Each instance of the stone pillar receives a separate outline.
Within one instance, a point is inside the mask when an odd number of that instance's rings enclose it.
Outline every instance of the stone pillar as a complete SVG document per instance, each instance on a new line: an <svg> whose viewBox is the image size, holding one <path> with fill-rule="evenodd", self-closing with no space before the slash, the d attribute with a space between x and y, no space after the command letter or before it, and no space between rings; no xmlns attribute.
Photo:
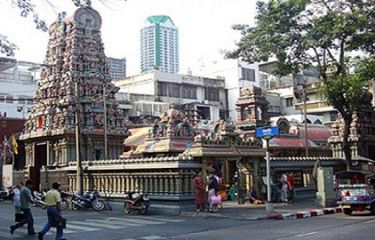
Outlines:
<svg viewBox="0 0 375 240"><path fill-rule="evenodd" d="M52 148L51 150L51 145L50 141L47 141L46 144L46 159L47 157L46 162L46 167L50 165L51 161L51 154Z"/></svg>
<svg viewBox="0 0 375 240"><path fill-rule="evenodd" d="M181 193L182 191L182 175L180 174L175 176L175 180L176 184L175 191L174 193Z"/></svg>
<svg viewBox="0 0 375 240"><path fill-rule="evenodd" d="M237 117L238 121L240 121L244 120L242 117L242 111L240 106L238 106L235 108L237 113Z"/></svg>
<svg viewBox="0 0 375 240"><path fill-rule="evenodd" d="M336 196L334 191L333 180L333 168L329 167L320 167L319 169L318 167L317 178L317 184L316 203L317 205L323 207L328 207L335 206L336 204Z"/></svg>
<svg viewBox="0 0 375 240"><path fill-rule="evenodd" d="M190 184L188 171L187 173L186 170L183 176L183 183L184 189L183 191L186 195L189 191L189 186Z"/></svg>
<svg viewBox="0 0 375 240"><path fill-rule="evenodd" d="M171 174L169 179L170 181L170 188L169 190L170 194L174 194L172 193L176 192L176 187L175 176L173 172L172 175Z"/></svg>
<svg viewBox="0 0 375 240"><path fill-rule="evenodd" d="M164 194L168 194L169 192L169 175L165 175L167 176L164 176Z"/></svg>

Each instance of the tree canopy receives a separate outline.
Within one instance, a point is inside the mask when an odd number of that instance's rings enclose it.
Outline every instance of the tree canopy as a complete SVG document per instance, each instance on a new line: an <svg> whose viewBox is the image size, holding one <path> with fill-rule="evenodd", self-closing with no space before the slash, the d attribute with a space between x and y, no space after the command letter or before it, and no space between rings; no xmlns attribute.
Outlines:
<svg viewBox="0 0 375 240"><path fill-rule="evenodd" d="M36 28L42 31L47 31L48 29L47 24L44 20L40 18L37 12L34 4L35 0L5 0L8 1L15 6L19 11L20 16L25 18L30 17L32 18ZM0 54L4 54L7 56L14 56L16 49L17 51L17 46L10 41L8 39L6 36L0 33ZM74 5L78 7L83 5L88 6L92 5L92 0L70 0ZM43 0L44 4L47 4L52 7L53 3L48 0ZM104 4L113 0L96 0ZM119 1L127 1L125 0L116 0Z"/></svg>
<svg viewBox="0 0 375 240"><path fill-rule="evenodd" d="M348 142L349 128L353 113L361 103L363 88L367 81L375 77L375 62L374 58L375 48L375 9L373 0L271 0L257 2L257 13L255 26L239 28L236 24L236 29L242 31L242 36L235 50L227 53L226 56L230 58L240 58L249 63L262 62L271 60L276 61L276 69L275 74L281 76L299 72L309 66L316 66L319 70L319 76L322 81L322 92L325 98L342 116L345 121L343 142L344 154L347 161L351 165L350 150Z"/></svg>

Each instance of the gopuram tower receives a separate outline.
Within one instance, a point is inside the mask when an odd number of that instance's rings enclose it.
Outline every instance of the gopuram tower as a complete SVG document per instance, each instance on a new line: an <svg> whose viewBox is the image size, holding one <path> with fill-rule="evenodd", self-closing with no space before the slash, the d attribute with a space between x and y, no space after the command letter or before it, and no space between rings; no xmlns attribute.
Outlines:
<svg viewBox="0 0 375 240"><path fill-rule="evenodd" d="M105 158L105 150L108 159L118 158L122 154L123 148L123 142L127 135L127 130L124 125L124 118L115 98L115 93L119 90L111 82L100 31L102 20L98 12L89 6L85 6L77 9L72 17L62 19L61 17L49 27L49 40L45 62L41 74L30 115L26 123L21 139L25 141L27 174L37 186L40 182L40 169L44 166L51 170L62 170L71 162L76 161L76 127L80 148L80 159L85 160L100 160Z"/></svg>

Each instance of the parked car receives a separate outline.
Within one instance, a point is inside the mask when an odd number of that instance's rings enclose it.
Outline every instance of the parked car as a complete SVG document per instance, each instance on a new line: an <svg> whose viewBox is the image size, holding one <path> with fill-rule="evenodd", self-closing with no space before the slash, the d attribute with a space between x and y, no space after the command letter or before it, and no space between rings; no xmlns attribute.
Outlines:
<svg viewBox="0 0 375 240"><path fill-rule="evenodd" d="M369 180L365 173L357 171L343 171L335 174L336 186L337 191L338 195L338 204L342 206L344 214L351 215L353 211L371 211L372 214L375 214L375 194L373 186L368 184Z"/></svg>

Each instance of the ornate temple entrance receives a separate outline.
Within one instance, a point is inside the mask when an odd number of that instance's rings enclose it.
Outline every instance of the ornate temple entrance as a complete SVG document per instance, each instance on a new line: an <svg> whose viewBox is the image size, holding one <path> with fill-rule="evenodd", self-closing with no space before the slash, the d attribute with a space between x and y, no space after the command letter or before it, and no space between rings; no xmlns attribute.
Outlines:
<svg viewBox="0 0 375 240"><path fill-rule="evenodd" d="M29 172L30 176L30 177L33 181L34 185L34 189L39 190L39 187L42 188L45 186L39 186L41 185L41 181L40 170L42 166L46 166L47 164L47 144L48 143L44 142L43 143L39 143L35 144L34 159L33 169Z"/></svg>

